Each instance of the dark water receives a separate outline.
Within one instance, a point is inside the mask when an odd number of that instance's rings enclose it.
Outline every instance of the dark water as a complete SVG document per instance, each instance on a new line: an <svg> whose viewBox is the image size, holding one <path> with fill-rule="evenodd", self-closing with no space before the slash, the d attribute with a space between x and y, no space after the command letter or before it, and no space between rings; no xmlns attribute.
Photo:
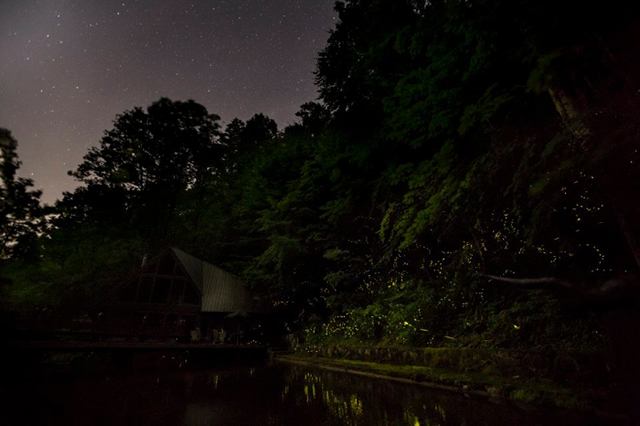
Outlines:
<svg viewBox="0 0 640 426"><path fill-rule="evenodd" d="M283 364L185 371L144 371L98 375L82 378L59 378L37 383L15 383L2 387L0 393L0 425L294 425L298 426L329 425L546 425L618 424L613 421L597 420L585 414L562 411L528 411L506 404L381 380Z"/></svg>

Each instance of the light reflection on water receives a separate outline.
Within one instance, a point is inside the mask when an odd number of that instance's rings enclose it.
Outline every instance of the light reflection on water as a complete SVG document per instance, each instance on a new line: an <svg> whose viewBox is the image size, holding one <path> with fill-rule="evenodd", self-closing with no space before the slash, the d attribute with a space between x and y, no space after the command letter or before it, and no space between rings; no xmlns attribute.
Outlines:
<svg viewBox="0 0 640 426"><path fill-rule="evenodd" d="M36 384L21 384L11 388L1 388L0 399L6 406L0 412L0 424L87 425L91 424L174 425L368 425L455 426L470 425L588 425L586 416L565 412L527 412L508 405L376 379L302 367L277 364L273 366L211 370L199 370L172 372L141 372Z"/></svg>

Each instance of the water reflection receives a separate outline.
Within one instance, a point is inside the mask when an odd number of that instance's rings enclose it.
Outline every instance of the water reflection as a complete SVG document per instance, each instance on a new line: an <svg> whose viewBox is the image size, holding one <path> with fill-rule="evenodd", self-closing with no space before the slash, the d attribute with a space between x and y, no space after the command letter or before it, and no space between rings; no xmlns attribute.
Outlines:
<svg viewBox="0 0 640 426"><path fill-rule="evenodd" d="M99 424L167 425L408 425L414 426L485 425L587 425L588 417L566 412L527 412L508 405L390 382L339 373L285 365L232 369L134 373L45 383L16 385L12 388L0 388L0 398L6 406L0 413L0 424L21 424L76 425ZM592 424L617 424L600 422Z"/></svg>

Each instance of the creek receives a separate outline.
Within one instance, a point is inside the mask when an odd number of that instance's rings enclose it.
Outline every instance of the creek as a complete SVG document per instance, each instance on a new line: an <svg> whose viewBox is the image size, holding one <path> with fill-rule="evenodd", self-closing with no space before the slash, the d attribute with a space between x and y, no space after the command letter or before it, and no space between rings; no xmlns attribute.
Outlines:
<svg viewBox="0 0 640 426"><path fill-rule="evenodd" d="M60 375L20 380L0 386L1 413L0 425L284 425L309 426L318 425L442 425L548 425L623 424L615 419L595 419L584 413L561 410L525 409L506 402L465 396L457 393L427 389L413 385L276 362L271 364L242 365L189 369L107 371L83 375Z"/></svg>

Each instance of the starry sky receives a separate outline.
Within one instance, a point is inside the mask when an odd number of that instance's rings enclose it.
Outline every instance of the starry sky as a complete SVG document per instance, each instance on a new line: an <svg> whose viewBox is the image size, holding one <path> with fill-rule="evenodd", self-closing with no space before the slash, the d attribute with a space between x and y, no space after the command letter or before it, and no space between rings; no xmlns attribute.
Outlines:
<svg viewBox="0 0 640 426"><path fill-rule="evenodd" d="M145 0L133 1L91 0L0 0L0 127L9 128L18 142L18 154L22 164L18 174L34 179L35 187L43 190L42 202L52 203L77 185L66 173L78 165L91 146L98 144L105 130L110 129L116 115L137 106L146 107L161 97L177 100L193 99L221 117L223 125L235 118L246 120L256 113L264 113L278 122L280 128L295 121L295 114L301 104L317 98L313 73L317 54L325 45L329 31L335 24L334 0Z"/></svg>

